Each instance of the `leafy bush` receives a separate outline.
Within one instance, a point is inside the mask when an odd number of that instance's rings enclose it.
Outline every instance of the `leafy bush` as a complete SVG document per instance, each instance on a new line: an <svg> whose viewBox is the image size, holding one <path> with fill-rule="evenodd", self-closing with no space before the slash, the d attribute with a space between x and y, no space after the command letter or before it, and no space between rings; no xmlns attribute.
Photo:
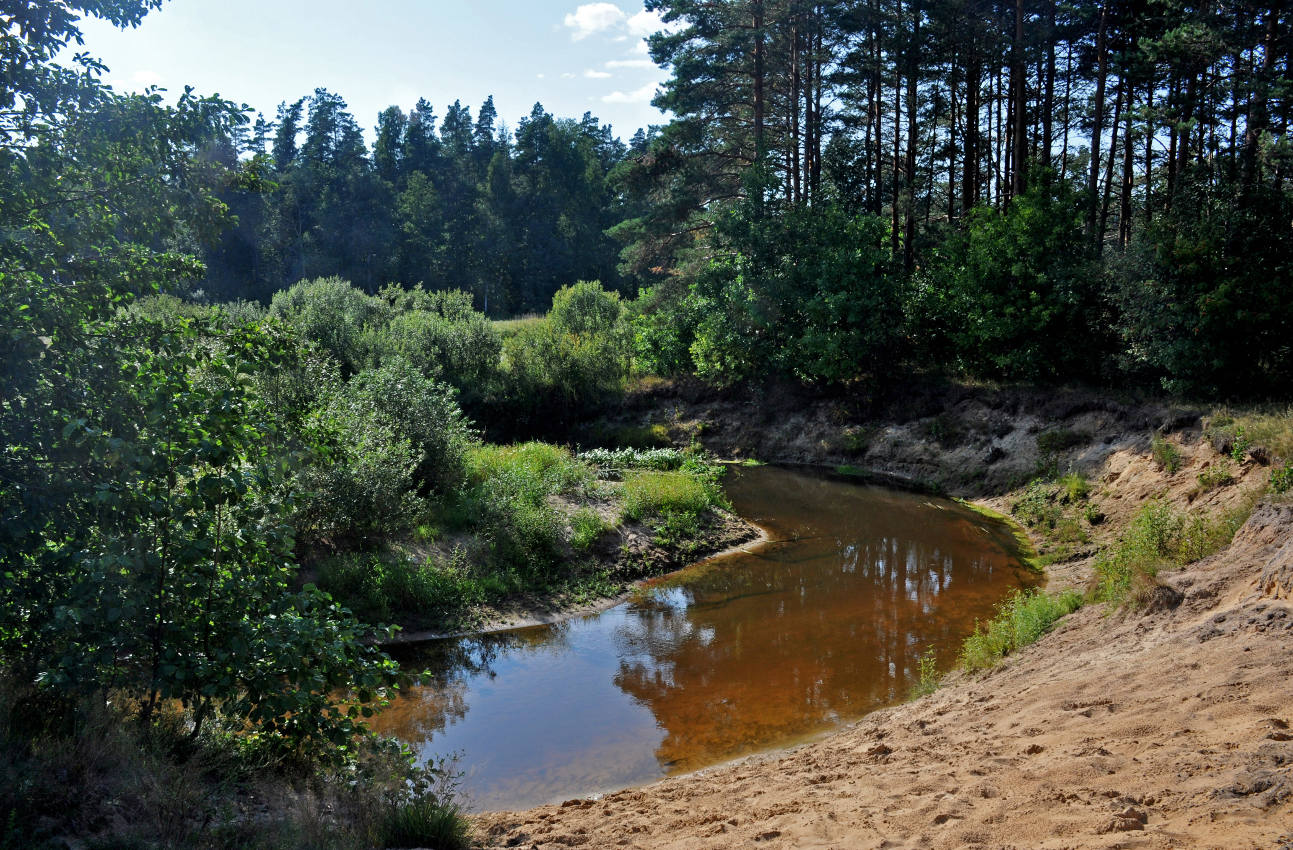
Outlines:
<svg viewBox="0 0 1293 850"><path fill-rule="evenodd" d="M1293 196L1263 183L1247 186L1223 171L1203 170L1182 175L1169 207L1160 212L1128 253L1127 261L1117 266L1113 291L1126 353L1124 367L1161 382L1170 391L1204 397L1285 397L1293 387L1293 299L1289 299L1287 283L1293 275L1293 240L1288 239L1287 222L1293 219Z"/></svg>
<svg viewBox="0 0 1293 850"><path fill-rule="evenodd" d="M353 377L332 400L329 408L349 422L369 421L389 427L397 438L407 440L417 456L414 478L422 491L447 492L463 481L465 454L476 438L459 409L451 388L427 377L406 360L395 357L376 369L366 370Z"/></svg>
<svg viewBox="0 0 1293 850"><path fill-rule="evenodd" d="M503 344L503 371L501 382L490 401L491 414L502 427L533 426L554 427L566 424L605 406L621 396L627 376L626 353L616 341L602 336L581 336L566 332L548 319L521 329Z"/></svg>
<svg viewBox="0 0 1293 850"><path fill-rule="evenodd" d="M937 668L937 656L934 648L930 647L917 658L917 679L909 691L908 700L915 700L933 693L938 689L942 677Z"/></svg>
<svg viewBox="0 0 1293 850"><path fill-rule="evenodd" d="M608 527L602 518L596 511L589 509L583 509L576 512L571 518L571 546L578 551L587 550Z"/></svg>
<svg viewBox="0 0 1293 850"><path fill-rule="evenodd" d="M1025 592L1015 591L1008 599L999 605L997 614L985 624L976 624L974 633L964 641L960 659L961 667L970 672L991 668L1007 655L1036 641L1060 619L1081 607L1083 598L1075 591L1065 591L1058 594L1047 594L1034 591Z"/></svg>
<svg viewBox="0 0 1293 850"><path fill-rule="evenodd" d="M598 281L580 281L573 285L563 287L553 295L552 304L548 317L555 327L562 331L584 337L594 336L611 337L617 335L624 310L619 294L605 291Z"/></svg>
<svg viewBox="0 0 1293 850"><path fill-rule="evenodd" d="M1090 492L1090 483L1082 476L1074 472L1069 472L1060 478L1058 482L1061 500L1072 505L1087 498Z"/></svg>
<svg viewBox="0 0 1293 850"><path fill-rule="evenodd" d="M353 374L362 368L368 357L366 329L383 325L390 315L390 308L379 299L370 297L340 278L332 277L300 282L287 289L274 294L270 307L270 314L280 317L307 339L316 343L340 363L346 374Z"/></svg>
<svg viewBox="0 0 1293 850"><path fill-rule="evenodd" d="M502 342L492 324L482 314L470 313L463 317L451 319L429 311L415 310L398 314L384 327L371 331L368 336L369 344L381 362L394 358L406 359L427 375L439 378L457 388L474 401L483 397L498 373Z"/></svg>
<svg viewBox="0 0 1293 850"><path fill-rule="evenodd" d="M1233 483L1234 479L1233 469L1226 462L1222 461L1198 473L1197 478L1199 490L1203 492Z"/></svg>
<svg viewBox="0 0 1293 850"><path fill-rule="evenodd" d="M1056 493L1054 488L1044 480L1035 479L1028 484L1023 493L1011 506L1011 513L1028 527L1054 529L1062 517L1063 511L1056 501Z"/></svg>
<svg viewBox="0 0 1293 850"><path fill-rule="evenodd" d="M1273 470L1270 479L1270 487L1271 491L1277 494L1282 494L1290 491L1293 487L1293 464L1285 463L1284 465Z"/></svg>
<svg viewBox="0 0 1293 850"><path fill-rule="evenodd" d="M411 526L419 506L414 487L414 474L420 463L420 452L389 423L374 420L363 410L338 393L325 407L315 412L306 426L322 449L313 462L298 472L296 483L302 495L293 520L299 536L307 544L327 541L334 543L362 541L370 537L394 533Z"/></svg>
<svg viewBox="0 0 1293 850"><path fill-rule="evenodd" d="M834 204L796 207L783 215L772 217L741 207L722 223L721 230L732 246L727 255L710 263L692 286L690 311L696 316L695 338L689 349L698 375L722 384L777 371L807 381L837 383L866 376L879 378L895 361L901 328L901 278L892 268L883 237L886 225L878 216L851 216Z"/></svg>
<svg viewBox="0 0 1293 850"><path fill-rule="evenodd" d="M1003 209L975 208L964 230L955 233L940 247L923 286L917 287L915 308L948 334L951 350L969 372L983 376L1030 380L1098 377L1104 358L1114 350L1101 314L1100 274L1083 229L1083 201L1073 186L1042 170L1031 174L1028 190Z"/></svg>
<svg viewBox="0 0 1293 850"><path fill-rule="evenodd" d="M1099 555L1095 563L1093 595L1096 600L1135 605L1143 603L1157 583L1157 576L1162 569L1193 562L1214 553L1227 545L1247 517L1249 508L1239 509L1214 517L1178 513L1165 502L1157 500L1145 505L1133 519L1117 543Z"/></svg>

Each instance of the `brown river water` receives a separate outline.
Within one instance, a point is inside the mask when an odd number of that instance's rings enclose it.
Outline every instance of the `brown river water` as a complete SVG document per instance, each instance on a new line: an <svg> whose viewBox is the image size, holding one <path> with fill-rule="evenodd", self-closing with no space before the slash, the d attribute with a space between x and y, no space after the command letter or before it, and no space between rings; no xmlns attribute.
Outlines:
<svg viewBox="0 0 1293 850"><path fill-rule="evenodd" d="M1039 578L1020 564L1009 528L946 500L844 481L817 473L771 467L732 469L724 488L736 512L766 530L770 541L713 559L648 584L625 604L563 623L430 643L402 652L401 661L433 676L398 699L373 724L380 732L401 737L425 760L456 754L468 807L478 810L515 809L626 787L804 740L905 698L918 676L918 657L932 646L942 670L954 664L961 641L1012 589L1037 585Z"/></svg>

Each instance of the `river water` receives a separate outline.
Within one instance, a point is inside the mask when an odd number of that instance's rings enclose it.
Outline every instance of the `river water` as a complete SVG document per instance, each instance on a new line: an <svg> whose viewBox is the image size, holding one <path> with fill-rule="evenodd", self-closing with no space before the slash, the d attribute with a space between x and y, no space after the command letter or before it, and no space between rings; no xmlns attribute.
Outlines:
<svg viewBox="0 0 1293 850"><path fill-rule="evenodd" d="M600 613L553 625L433 642L404 653L401 660L434 676L395 701L373 725L410 743L426 759L457 753L469 807L478 810L521 808L633 785L805 739L905 698L918 676L919 655L933 647L942 670L953 665L962 639L1013 589L1035 585L1039 578L1021 565L1009 528L949 501L835 479L812 472L758 466L731 470L724 486L736 512L765 529L771 539L652 582L627 602Z"/></svg>

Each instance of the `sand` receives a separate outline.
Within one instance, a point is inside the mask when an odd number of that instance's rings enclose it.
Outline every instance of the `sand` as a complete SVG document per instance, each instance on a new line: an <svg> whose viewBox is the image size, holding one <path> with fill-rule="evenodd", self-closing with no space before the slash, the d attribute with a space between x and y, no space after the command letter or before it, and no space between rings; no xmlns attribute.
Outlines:
<svg viewBox="0 0 1293 850"><path fill-rule="evenodd" d="M1227 550L1165 577L1181 601L1152 612L1117 611L1090 605L1064 621L1055 631L981 678L953 674L936 693L913 703L882 710L817 742L606 795L527 811L484 814L474 824L481 844L491 847L764 848L1252 848L1293 850L1293 568L1293 506L1261 504ZM1112 462L1107 497L1133 502L1131 482L1156 474L1143 458ZM1060 572L1075 583L1084 571L1080 563Z"/></svg>

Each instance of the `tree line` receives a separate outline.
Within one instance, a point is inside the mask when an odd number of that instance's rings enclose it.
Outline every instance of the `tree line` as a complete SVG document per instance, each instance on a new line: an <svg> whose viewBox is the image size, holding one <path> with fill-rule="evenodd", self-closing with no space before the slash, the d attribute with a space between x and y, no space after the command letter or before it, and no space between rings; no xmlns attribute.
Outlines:
<svg viewBox="0 0 1293 850"><path fill-rule="evenodd" d="M510 130L500 122L491 96L472 117L471 110L455 100L440 117L425 98L408 111L392 106L379 114L371 148L341 96L319 88L311 96L280 106L273 122L261 115L211 140L207 157L245 176L220 194L237 221L204 256L207 269L201 292L208 300L265 300L298 280L337 275L372 293L391 282L470 292L481 311L502 316L545 310L556 289L580 279L594 279L618 286L617 245L606 232L623 217L623 201L613 188L614 173L631 150L587 112L580 120L553 117L539 103ZM632 142L641 149L647 137L640 132Z"/></svg>
<svg viewBox="0 0 1293 850"><path fill-rule="evenodd" d="M624 267L657 284L649 299L662 318L647 333L677 355L666 366L733 378L774 369L814 380L845 380L885 370L946 366L995 377L1144 383L1197 394L1271 394L1289 390L1289 221L1290 12L1279 3L981 0L747 0L718 4L692 0L648 0L670 27L650 39L651 56L672 72L655 102L677 116L628 167L625 181L643 212L616 228L628 243ZM870 300L906 316L900 330L866 331ZM809 349L858 347L866 351L824 369L808 365ZM842 215L858 233L823 242L815 234L840 230ZM810 253L839 273L804 272ZM806 339L803 359L786 351Z"/></svg>

